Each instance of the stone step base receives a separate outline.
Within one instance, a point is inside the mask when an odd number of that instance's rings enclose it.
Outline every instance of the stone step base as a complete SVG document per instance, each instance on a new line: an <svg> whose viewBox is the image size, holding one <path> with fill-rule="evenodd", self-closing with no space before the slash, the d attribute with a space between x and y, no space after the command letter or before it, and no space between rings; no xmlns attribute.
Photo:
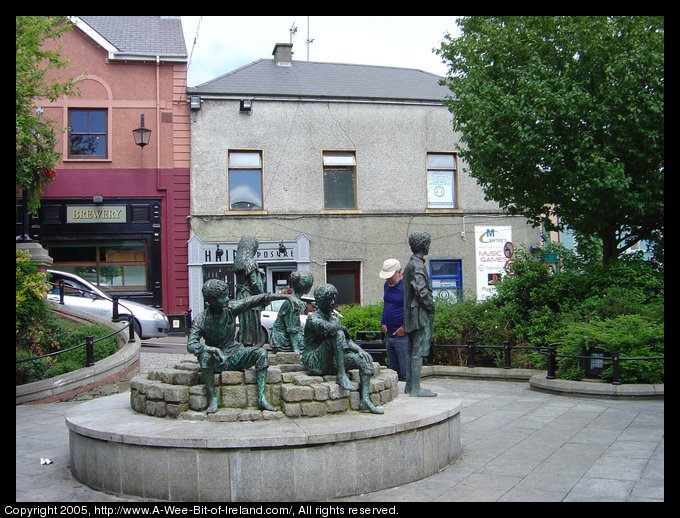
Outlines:
<svg viewBox="0 0 680 518"><path fill-rule="evenodd" d="M359 409L359 391L349 391L340 387L335 381L335 376L314 376L307 374L300 360L299 353L280 352L269 355L270 366L268 370L266 396L271 404L281 410L277 412L263 411L257 407L256 371L252 368L242 371L226 371L215 375L215 383L219 395L220 407L215 414L206 414L207 402L206 387L201 382L200 367L197 360L184 360L167 369L151 369L148 374L133 378L130 383L130 404L134 411L151 416L177 418L187 420L225 422L279 419L283 417L315 417ZM374 405L381 406L397 398L399 394L397 372L373 362L375 373L371 379L370 398ZM349 370L349 377L354 383L359 384L359 370Z"/></svg>

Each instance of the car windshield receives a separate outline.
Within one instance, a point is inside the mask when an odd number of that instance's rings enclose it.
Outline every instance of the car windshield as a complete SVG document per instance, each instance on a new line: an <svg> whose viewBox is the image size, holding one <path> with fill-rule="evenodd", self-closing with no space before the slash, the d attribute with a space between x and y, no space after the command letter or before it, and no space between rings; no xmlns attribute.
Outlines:
<svg viewBox="0 0 680 518"><path fill-rule="evenodd" d="M95 289L74 279L67 278L51 272L51 274L48 280L52 287L50 292L54 294L59 294L59 286L60 282L63 282L64 288L64 294L70 296L76 296L92 298L101 298Z"/></svg>

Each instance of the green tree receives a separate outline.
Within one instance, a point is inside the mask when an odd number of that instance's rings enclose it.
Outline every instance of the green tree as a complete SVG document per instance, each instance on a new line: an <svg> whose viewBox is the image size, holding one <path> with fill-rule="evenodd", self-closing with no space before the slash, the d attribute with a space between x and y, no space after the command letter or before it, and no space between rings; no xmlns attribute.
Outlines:
<svg viewBox="0 0 680 518"><path fill-rule="evenodd" d="M40 97L53 101L61 94L73 93L74 78L62 82L57 79L48 79L48 71L66 67L69 61L60 58L60 51L42 48L46 40L57 38L72 26L66 16L16 16L16 195L23 189L28 195L28 212L35 212L40 204L40 196L46 186L55 178L54 166L61 155L54 150L57 143L56 132L51 121L43 119L35 103Z"/></svg>
<svg viewBox="0 0 680 518"><path fill-rule="evenodd" d="M454 38L447 34L437 52L450 69L443 83L453 92L446 102L453 115L454 130L460 131L466 148L461 152L488 199L494 200L510 213L522 215L535 225L544 224L553 231L565 224L581 235L601 238L604 261L613 259L640 240L649 240L663 249L664 98L664 17L640 16L583 17L565 16L478 16L458 18L462 36ZM548 221L547 215L560 216L558 225Z"/></svg>

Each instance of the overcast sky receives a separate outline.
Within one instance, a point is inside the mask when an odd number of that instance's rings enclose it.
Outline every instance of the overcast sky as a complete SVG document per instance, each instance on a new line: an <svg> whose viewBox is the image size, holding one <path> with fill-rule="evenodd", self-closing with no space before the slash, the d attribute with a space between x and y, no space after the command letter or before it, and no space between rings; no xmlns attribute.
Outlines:
<svg viewBox="0 0 680 518"><path fill-rule="evenodd" d="M183 29L190 60L188 86L193 87L218 77L259 59L271 59L275 43L291 42L290 28L294 25L298 30L292 37L294 60L341 63L404 67L417 69L443 76L446 74L446 67L431 49L438 48L446 32L455 36L459 33L453 16L346 16L272 16L250 17L228 16L181 16ZM313 40L308 46L307 39Z"/></svg>

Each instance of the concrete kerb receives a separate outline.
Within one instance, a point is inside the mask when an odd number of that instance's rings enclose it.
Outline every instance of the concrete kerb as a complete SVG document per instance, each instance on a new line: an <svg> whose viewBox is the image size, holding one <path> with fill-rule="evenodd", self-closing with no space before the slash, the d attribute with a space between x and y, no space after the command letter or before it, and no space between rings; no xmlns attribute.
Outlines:
<svg viewBox="0 0 680 518"><path fill-rule="evenodd" d="M616 385L609 383L603 383L595 381L577 381L558 379L546 379L545 371L530 377L529 382L532 389L536 390L573 396L583 396L613 398L664 398L664 384L626 384Z"/></svg>
<svg viewBox="0 0 680 518"><path fill-rule="evenodd" d="M528 381L531 389L541 391L572 396L616 398L664 398L664 384L625 384L617 385L596 381L577 381L557 379L546 379L547 371L531 369L508 369L500 368L451 366L433 365L423 367L422 372L423 377L434 376L444 376L517 381Z"/></svg>
<svg viewBox="0 0 680 518"><path fill-rule="evenodd" d="M429 365L422 368L422 377L437 376L447 376L498 380L527 381L533 376L541 373L545 373L545 371L533 369L511 369L483 367L450 366L444 365Z"/></svg>

